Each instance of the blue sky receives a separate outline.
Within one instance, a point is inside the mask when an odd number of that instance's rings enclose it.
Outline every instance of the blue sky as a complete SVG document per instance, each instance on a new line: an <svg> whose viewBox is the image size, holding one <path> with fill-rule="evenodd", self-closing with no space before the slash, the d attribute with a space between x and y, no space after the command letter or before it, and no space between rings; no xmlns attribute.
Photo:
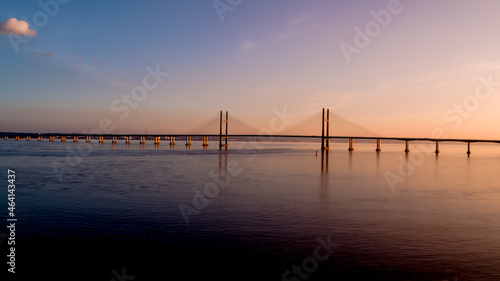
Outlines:
<svg viewBox="0 0 500 281"><path fill-rule="evenodd" d="M500 38L496 36L499 25L500 2L494 1L425 1L397 0L355 1L298 0L276 1L108 1L46 0L53 12L55 2L59 10L51 17L37 1L4 0L0 4L0 23L10 19L27 20L37 36L8 34L8 25L0 36L0 131L61 132L76 132L97 128L102 117L112 119L116 133L137 133L147 131L153 133L181 133L190 130L216 114L220 110L226 110L257 128L266 127L273 116L273 109L284 109L297 117L293 121L299 123L326 107L345 118L382 135L391 136L430 136L435 128L442 128L449 137L500 138L500 125L497 121L500 104L500 74ZM142 84L148 67L170 73L122 119L110 106ZM482 99L475 97L475 91L484 79L490 80L490 87L483 87ZM356 45L357 27L370 41L363 45ZM13 37L26 39L27 43L19 45L17 53L10 42ZM346 56L341 46L342 42L356 48L357 52ZM304 133L320 134L315 128L305 128ZM45 25L39 26L43 19L44 12L48 20ZM224 13L214 7L230 7ZM374 13L379 14L382 20L377 22Z"/></svg>

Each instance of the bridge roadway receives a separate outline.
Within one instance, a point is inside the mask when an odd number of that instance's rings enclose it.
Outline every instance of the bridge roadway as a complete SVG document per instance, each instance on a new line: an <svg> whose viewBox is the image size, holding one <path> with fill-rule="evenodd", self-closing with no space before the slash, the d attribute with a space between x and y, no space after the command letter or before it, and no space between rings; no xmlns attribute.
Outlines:
<svg viewBox="0 0 500 281"><path fill-rule="evenodd" d="M79 137L85 138L86 137L101 137L108 138L117 137L121 138L128 137L138 138L142 137L151 138L159 137L163 138L168 137L188 137L186 136L195 137L220 137L220 134L92 134L70 133L46 133L42 134L36 133L5 133L0 134L0 138L4 138L6 137L10 138L18 136L21 138L29 137L34 138L62 137L62 136L70 138ZM325 136L324 139L347 139L370 140L387 140L410 141L448 142L482 143L500 143L500 140L478 139L462 139L440 138L430 138L408 137L382 137L344 136ZM302 138L321 139L323 136L313 135L271 135L234 134L226 136L230 138L258 138L262 140L267 140L271 138Z"/></svg>

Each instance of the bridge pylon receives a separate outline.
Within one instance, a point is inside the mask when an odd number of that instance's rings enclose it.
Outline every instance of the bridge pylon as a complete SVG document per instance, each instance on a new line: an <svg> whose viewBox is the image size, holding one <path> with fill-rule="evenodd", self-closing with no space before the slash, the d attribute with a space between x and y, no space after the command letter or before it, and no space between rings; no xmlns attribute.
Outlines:
<svg viewBox="0 0 500 281"><path fill-rule="evenodd" d="M322 115L322 131L321 148L322 152L324 150L329 150L330 146L329 147L330 142L329 135L329 109L326 109L326 117L325 114L325 108L323 108ZM325 125L326 123L326 127Z"/></svg>
<svg viewBox="0 0 500 281"><path fill-rule="evenodd" d="M223 119L223 111L220 111L220 125L219 144L219 148L222 149L222 147L228 148L228 111L226 111L225 115L225 119ZM224 124L225 122L225 130L223 130Z"/></svg>

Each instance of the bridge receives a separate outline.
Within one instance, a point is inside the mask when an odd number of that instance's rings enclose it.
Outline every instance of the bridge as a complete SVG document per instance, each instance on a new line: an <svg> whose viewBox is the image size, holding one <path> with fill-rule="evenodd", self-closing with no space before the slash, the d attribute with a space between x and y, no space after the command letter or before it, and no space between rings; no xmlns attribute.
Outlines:
<svg viewBox="0 0 500 281"><path fill-rule="evenodd" d="M218 117L219 130L218 134L202 134L196 133L174 134L105 134L53 133L6 133L0 134L0 138L5 140L14 139L18 142L21 138L30 141L35 138L39 141L46 139L53 143L58 138L62 142L66 142L68 138L74 142L78 142L82 137L88 144L94 139L103 144L105 139L110 141L115 145L119 140L125 140L125 144L130 144L132 139L138 139L141 146L145 145L146 140L154 140L155 146L160 145L161 140L168 140L171 146L175 146L177 140L185 141L185 145L189 148L192 144L192 137L202 140L202 144L203 148L207 148L209 144L209 139L217 139L219 142L219 149L228 149L229 145L229 139L246 138L255 139L259 141L282 138L299 139L319 139L321 143L321 151L330 150L330 140L335 139L347 139L349 146L348 151L354 151L354 140L376 140L376 147L375 151L380 152L382 140L399 141L405 142L405 152L410 153L410 141L417 141L434 142L436 146L435 154L440 153L439 144L443 142L459 142L467 144L467 154L471 155L471 143L500 143L500 140L474 139L427 138L395 137L365 136L355 136L351 135L335 136L330 136L330 111L323 108L321 118L321 135L274 134L229 134L229 113L221 111ZM206 126L205 123L200 126Z"/></svg>

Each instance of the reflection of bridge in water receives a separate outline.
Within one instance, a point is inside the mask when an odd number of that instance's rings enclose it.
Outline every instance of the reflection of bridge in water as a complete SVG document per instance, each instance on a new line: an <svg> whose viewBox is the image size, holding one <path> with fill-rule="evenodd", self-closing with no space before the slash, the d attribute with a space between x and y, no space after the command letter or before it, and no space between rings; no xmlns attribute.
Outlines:
<svg viewBox="0 0 500 281"><path fill-rule="evenodd" d="M306 120L295 127L305 127L310 128L315 126L312 123L318 124L318 121L322 123L321 130L321 135L277 134L262 133L262 130L256 130L235 117L231 116L231 123L235 123L240 130L245 129L260 132L252 134L229 134L229 115L226 110L225 116L222 111L216 116L210 119L196 128L184 134L98 134L34 133L4 133L0 135L5 140L12 138L16 140L25 139L29 142L32 138L41 141L47 139L52 142L58 139L65 143L68 137L77 143L83 137L89 144L94 139L103 144L105 139L110 140L112 144L116 144L118 139L125 140L125 144L130 144L133 139L138 140L141 146L145 145L146 140L154 140L155 147L160 145L161 140L167 140L172 147L176 145L176 140L184 140L187 148L191 147L193 138L202 141L202 147L207 148L209 144L209 140L219 140L219 149L228 149L230 139L253 139L259 141L264 141L289 139L318 140L321 142L321 151L328 151L330 148L330 140L335 139L344 139L348 140L348 151L354 151L354 140L372 140L376 141L376 151L381 152L381 144L383 140L398 141L406 142L405 152L410 152L410 141L416 141L435 142L436 147L435 154L439 153L439 144L442 142L461 142L467 144L467 154L471 155L471 143L500 143L500 140L462 139L426 138L390 137L382 137L378 136L366 129L336 115L330 116L329 110L323 109L321 116L316 115ZM342 135L330 136L330 120L334 124L337 132L339 127L345 127L357 129L357 131L371 136L357 136L352 132L347 135ZM219 126L218 134L200 133L200 131L205 131L209 130L212 132L216 130L215 124Z"/></svg>

